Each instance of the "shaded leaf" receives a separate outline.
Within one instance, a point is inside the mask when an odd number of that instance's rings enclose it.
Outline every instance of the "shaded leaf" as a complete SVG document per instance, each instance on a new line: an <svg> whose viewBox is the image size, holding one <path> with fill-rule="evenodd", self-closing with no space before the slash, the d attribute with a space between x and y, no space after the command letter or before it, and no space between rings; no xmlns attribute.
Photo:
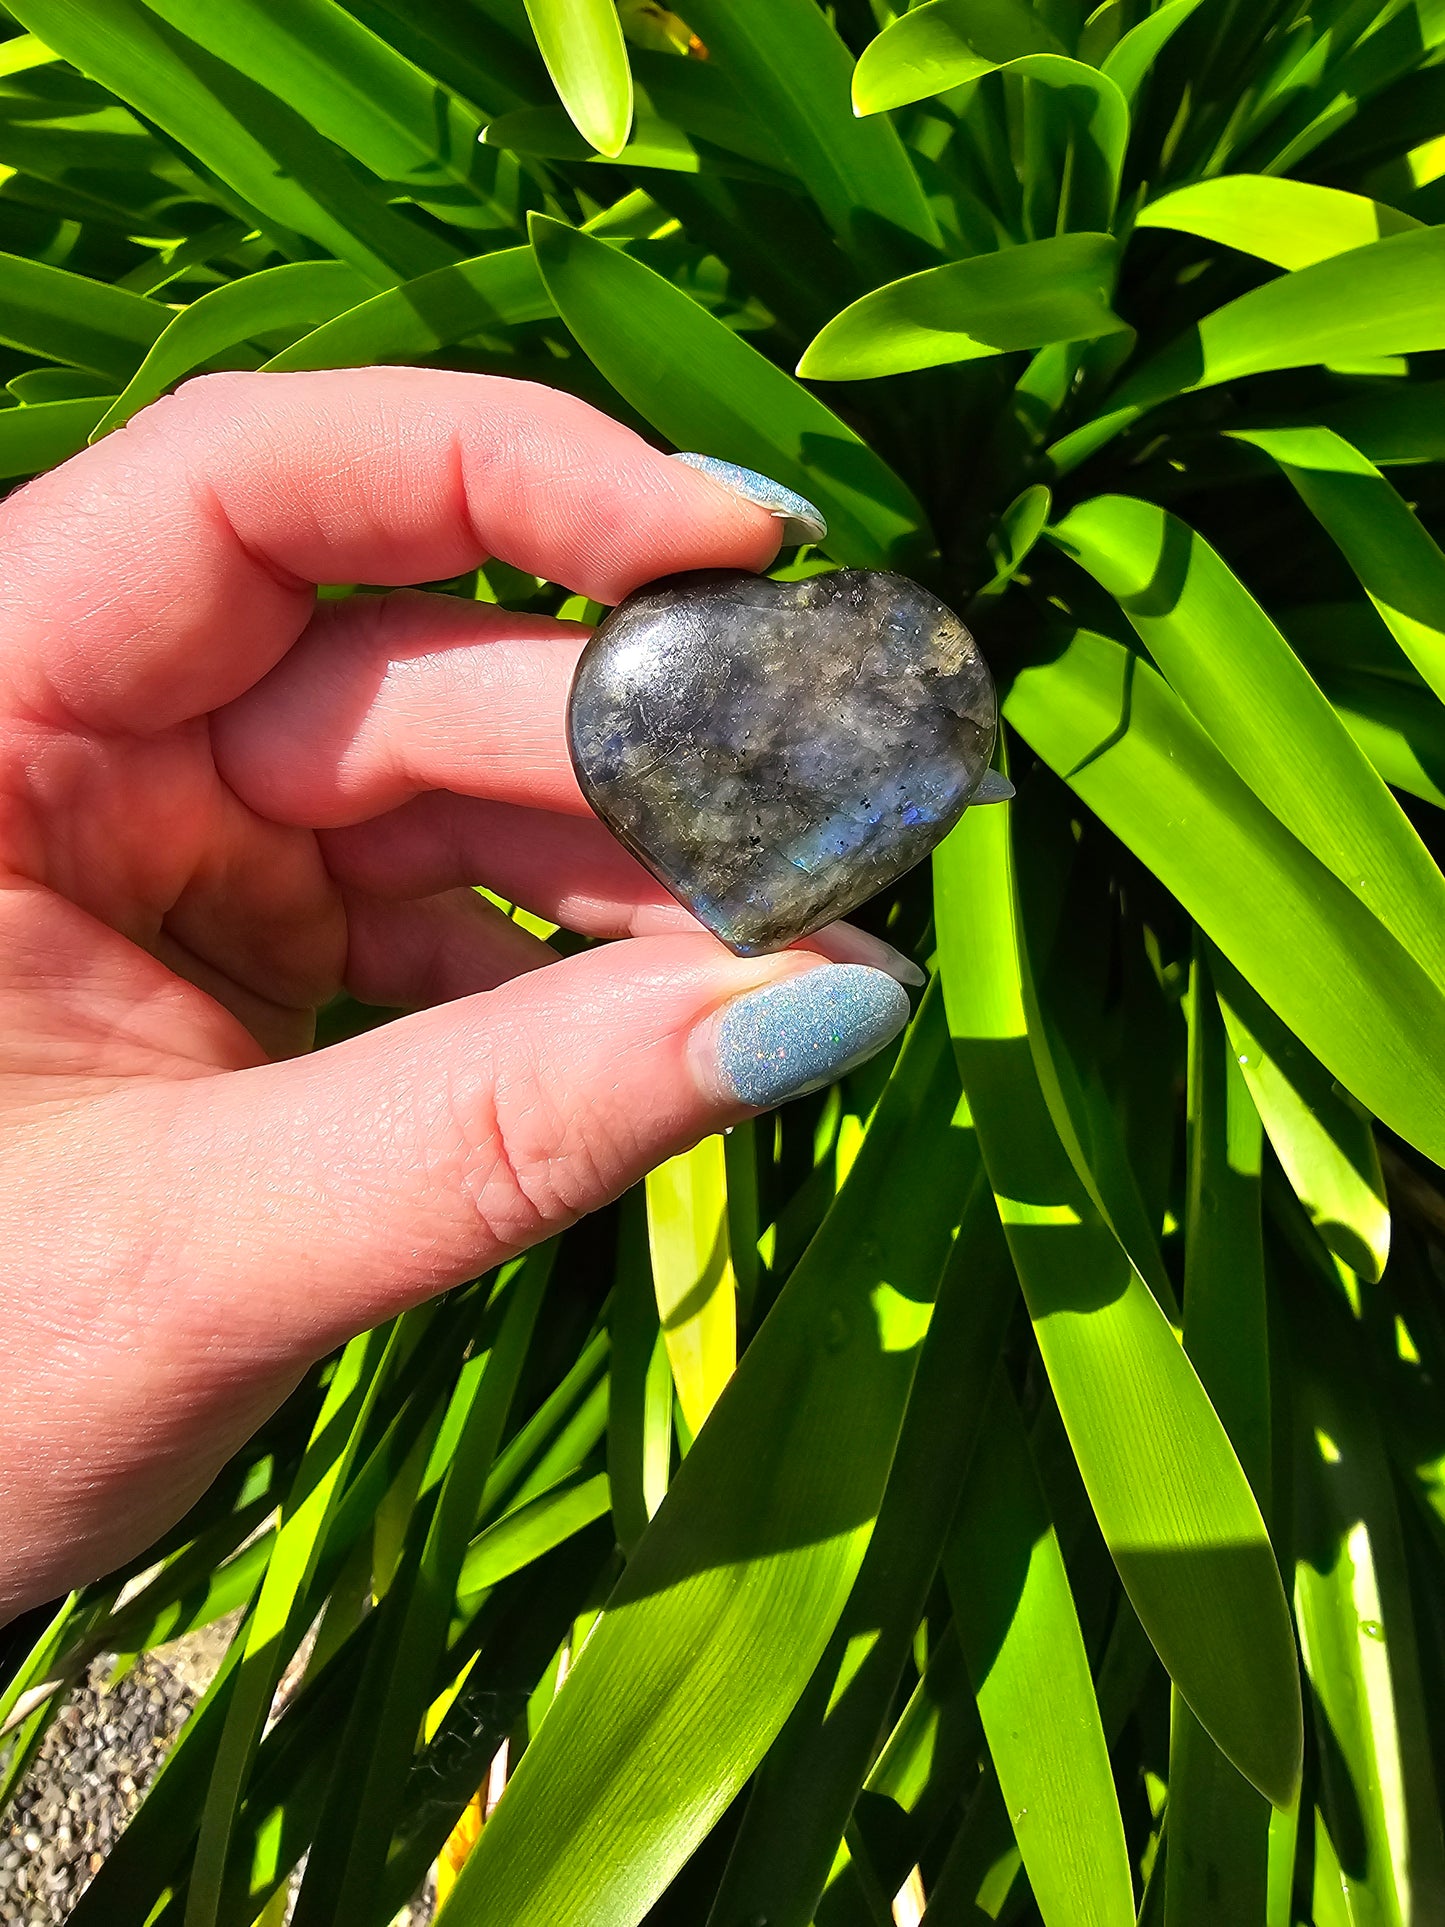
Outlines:
<svg viewBox="0 0 1445 1927"><path fill-rule="evenodd" d="M963 1204L947 1182L919 1186L926 1205L905 1215L877 1209L897 1174L947 1170L956 1154L947 1125L958 1096L936 1000L915 1025L839 1198L699 1435L468 1862L449 1903L453 1927L504 1918L514 1927L546 1927L583 1913L597 1927L638 1923L762 1757L812 1672L852 1586L877 1513L939 1275Z"/></svg>
<svg viewBox="0 0 1445 1927"><path fill-rule="evenodd" d="M1222 957L1214 956L1212 967L1231 1045L1285 1174L1323 1241L1354 1271L1372 1280L1382 1276L1389 1251L1390 1215L1371 1123L1339 1089L1329 1075Z"/></svg>
<svg viewBox="0 0 1445 1927"><path fill-rule="evenodd" d="M1275 625L1207 542L1167 511L1135 498L1108 495L1083 503L1050 530L1051 539L1086 568L1114 596L1163 672L1239 773L1290 830L1356 894L1438 982L1445 985L1445 881L1419 836Z"/></svg>
<svg viewBox="0 0 1445 1927"><path fill-rule="evenodd" d="M1389 629L1438 697L1445 701L1445 554L1391 484L1364 455L1331 429L1319 428L1238 431L1238 438L1256 445L1276 461L1308 507L1335 540Z"/></svg>
<svg viewBox="0 0 1445 1927"><path fill-rule="evenodd" d="M1174 1680L1221 1750L1278 1804L1288 1803L1298 1778L1301 1742L1298 1674L1287 1606L1256 1502L1221 1426L1160 1307L1081 1182L1056 1134L1033 1058L1044 1044L1027 1012L1033 998L1015 906L1007 812L974 810L934 854L935 895L949 1020L969 1104L1045 1365L1099 1526L1140 1619Z"/></svg>
<svg viewBox="0 0 1445 1927"><path fill-rule="evenodd" d="M922 512L900 480L838 418L762 354L649 269L601 242L552 220L534 216L531 233L543 279L560 312L592 362L622 395L675 444L750 466L803 493L820 507L830 526L823 546L842 562L885 567L922 523Z"/></svg>
<svg viewBox="0 0 1445 1927"><path fill-rule="evenodd" d="M1047 1927L1133 1927L1134 1905L1128 1851L1085 1647L1061 1552L1017 1405L1001 1375L996 1376L952 1535L944 1552L943 1570L989 1749L1034 1898Z"/></svg>
<svg viewBox="0 0 1445 1927"><path fill-rule="evenodd" d="M1321 363L1422 352L1445 346L1445 229L1427 228L1383 239L1281 276L1214 311L1132 375L1114 394L1105 413L1065 437L1048 451L1057 471L1069 470L1156 404L1171 397L1254 374Z"/></svg>
<svg viewBox="0 0 1445 1927"><path fill-rule="evenodd" d="M1052 661L1022 671L1009 693L1004 712L1034 748L1167 886L1271 1007L1367 1108L1439 1160L1445 1155L1445 999L1423 970L1346 887L1299 843L1229 765L1199 725L1149 664L1104 637L1080 629Z"/></svg>

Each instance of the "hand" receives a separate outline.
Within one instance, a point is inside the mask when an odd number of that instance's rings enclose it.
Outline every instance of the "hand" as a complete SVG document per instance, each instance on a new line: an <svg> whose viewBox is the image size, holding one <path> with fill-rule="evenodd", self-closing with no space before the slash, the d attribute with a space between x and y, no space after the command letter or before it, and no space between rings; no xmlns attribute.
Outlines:
<svg viewBox="0 0 1445 1927"><path fill-rule="evenodd" d="M870 1053L904 1021L907 1001L891 978L801 952L740 962L694 924L585 810L563 743L564 697L584 632L572 625L420 592L316 604L316 583L444 580L493 555L604 602L680 568L769 565L780 535L774 517L569 397L528 384L434 371L206 377L4 503L0 517L0 1232L6 1271L0 1337L10 1369L0 1419L0 1617L110 1569L175 1520L313 1361L348 1335L481 1271L598 1206L692 1141ZM309 1056L316 1006L340 990L414 1014ZM474 893L479 882L574 930L619 941L562 962ZM813 944L835 958L885 962L853 934Z"/></svg>

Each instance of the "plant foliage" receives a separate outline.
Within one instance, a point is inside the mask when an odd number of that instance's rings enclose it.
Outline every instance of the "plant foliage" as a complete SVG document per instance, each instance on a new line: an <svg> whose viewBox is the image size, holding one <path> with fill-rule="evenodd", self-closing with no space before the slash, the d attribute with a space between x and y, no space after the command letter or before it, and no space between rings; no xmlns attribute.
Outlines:
<svg viewBox="0 0 1445 1927"><path fill-rule="evenodd" d="M386 1927L489 1779L508 1781L444 1902L444 1927L871 1927L1041 1921L1045 1927L1397 1927L1445 1919L1445 1316L1445 879L1445 224L1445 8L1429 0L949 0L690 0L679 14L641 0L7 0L0 68L0 477L18 481L65 458L195 371L420 362L564 385L663 441L756 467L820 503L831 533L786 568L903 567L967 613L1000 680L1013 807L968 815L934 859L865 914L932 973L902 1048L829 1091L674 1160L611 1214L354 1344L311 1376L185 1521L132 1567L12 1629L0 1702L10 1792L81 1670L239 1611L228 1660L74 1917L78 1927L243 1927L270 1920L302 1859L297 1927ZM566 591L493 564L440 590L557 611ZM299 1687L270 1720L275 1687L312 1632ZM325 1013L329 1038L379 1018L347 1004Z"/></svg>

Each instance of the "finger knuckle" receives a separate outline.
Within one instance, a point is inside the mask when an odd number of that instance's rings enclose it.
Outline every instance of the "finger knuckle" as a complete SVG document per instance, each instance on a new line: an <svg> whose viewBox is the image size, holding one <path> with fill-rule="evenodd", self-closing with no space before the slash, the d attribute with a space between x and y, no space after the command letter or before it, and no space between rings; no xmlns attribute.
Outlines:
<svg viewBox="0 0 1445 1927"><path fill-rule="evenodd" d="M502 1252L519 1250L566 1226L609 1195L606 1171L585 1116L565 1100L533 1050L523 1045L497 1053L483 1081L453 1103L471 1150L462 1174L462 1185L486 1238Z"/></svg>

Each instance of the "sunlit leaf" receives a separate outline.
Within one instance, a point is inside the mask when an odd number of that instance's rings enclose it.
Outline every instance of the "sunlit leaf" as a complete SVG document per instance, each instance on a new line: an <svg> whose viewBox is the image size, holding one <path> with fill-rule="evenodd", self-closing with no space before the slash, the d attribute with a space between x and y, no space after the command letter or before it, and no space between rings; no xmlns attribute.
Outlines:
<svg viewBox="0 0 1445 1927"><path fill-rule="evenodd" d="M855 380L1035 347L1050 341L1094 338L1127 326L1109 307L1118 254L1110 236L1074 233L923 271L863 297L829 323L807 349L797 373L809 379Z"/></svg>
<svg viewBox="0 0 1445 1927"><path fill-rule="evenodd" d="M633 84L621 24L614 0L526 0L527 11L542 55L565 108L584 138L602 154L617 155L627 141L633 116Z"/></svg>
<svg viewBox="0 0 1445 1927"><path fill-rule="evenodd" d="M1159 1305L1083 1186L1056 1134L1034 1064L1038 1027L1027 1015L1032 993L1018 934L1007 811L973 810L935 854L935 882L949 1020L969 1103L1042 1354L1096 1517L1137 1613L1180 1690L1222 1751L1277 1804L1288 1804L1297 1781L1301 1746L1298 1672L1285 1598L1256 1502L1222 1428Z"/></svg>
<svg viewBox="0 0 1445 1927"><path fill-rule="evenodd" d="M1423 224L1385 204L1332 188L1283 178L1234 174L1180 188L1145 206L1136 217L1136 226L1172 229L1222 243L1287 269L1299 269L1391 235L1420 228Z"/></svg>

